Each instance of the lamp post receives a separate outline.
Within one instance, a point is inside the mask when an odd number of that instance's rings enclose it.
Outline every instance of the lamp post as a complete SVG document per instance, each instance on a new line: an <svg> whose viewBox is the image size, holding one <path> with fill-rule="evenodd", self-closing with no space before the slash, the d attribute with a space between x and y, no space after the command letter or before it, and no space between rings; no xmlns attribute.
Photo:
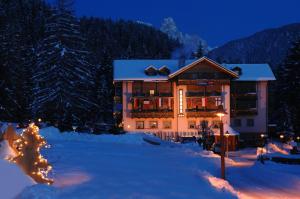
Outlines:
<svg viewBox="0 0 300 199"><path fill-rule="evenodd" d="M226 146L227 144L226 149L226 153L228 159L229 156L229 135L230 135L228 131L225 132L226 142Z"/></svg>
<svg viewBox="0 0 300 199"><path fill-rule="evenodd" d="M72 126L72 127L74 134L77 128L77 126Z"/></svg>
<svg viewBox="0 0 300 199"><path fill-rule="evenodd" d="M263 134L260 135L260 136L262 140L261 154L262 156L264 147L265 144L264 139L265 135Z"/></svg>
<svg viewBox="0 0 300 199"><path fill-rule="evenodd" d="M222 118L225 114L228 114L225 111L223 107L223 105L219 105L217 110L216 114L220 119L220 137L221 151L220 156L221 154L221 178L225 180L225 159L224 155L225 157L224 150L225 152L224 141L224 134Z"/></svg>
<svg viewBox="0 0 300 199"><path fill-rule="evenodd" d="M283 141L284 138L284 135L282 134L281 133L280 137L282 148L283 148L284 139Z"/></svg>

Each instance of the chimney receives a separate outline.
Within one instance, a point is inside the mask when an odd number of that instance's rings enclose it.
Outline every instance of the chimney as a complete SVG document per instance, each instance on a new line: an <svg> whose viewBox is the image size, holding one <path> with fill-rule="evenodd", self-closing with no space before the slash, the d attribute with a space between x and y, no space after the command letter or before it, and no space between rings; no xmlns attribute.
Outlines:
<svg viewBox="0 0 300 199"><path fill-rule="evenodd" d="M242 69L240 67L236 66L235 67L231 69L233 71L239 75L239 76L242 75Z"/></svg>

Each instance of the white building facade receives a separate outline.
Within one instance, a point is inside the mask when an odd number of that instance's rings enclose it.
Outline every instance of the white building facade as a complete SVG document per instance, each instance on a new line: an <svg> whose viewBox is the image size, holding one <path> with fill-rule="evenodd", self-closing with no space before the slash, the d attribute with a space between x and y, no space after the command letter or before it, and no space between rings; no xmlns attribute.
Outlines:
<svg viewBox="0 0 300 199"><path fill-rule="evenodd" d="M220 64L205 57L196 60L187 60L184 62L176 60L116 60L114 63L114 84L120 88L120 92L117 95L122 108L122 122L124 130L130 132L142 132L159 133L163 135L198 136L202 131L218 132L219 119L216 115L216 111L219 105L222 105L227 113L222 119L225 127L225 131L235 131L246 139L253 139L262 133L267 133L268 113L268 82L276 80L268 64Z"/></svg>

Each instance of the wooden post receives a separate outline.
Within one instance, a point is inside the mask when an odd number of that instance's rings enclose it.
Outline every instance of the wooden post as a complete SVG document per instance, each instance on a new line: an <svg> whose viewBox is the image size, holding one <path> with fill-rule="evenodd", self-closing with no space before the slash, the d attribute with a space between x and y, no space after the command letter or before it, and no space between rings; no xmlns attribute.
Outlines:
<svg viewBox="0 0 300 199"><path fill-rule="evenodd" d="M224 151L225 152L224 140L224 136L223 123L221 119L220 124L220 137L221 151L221 155L220 153L221 157L221 178L225 180L225 155Z"/></svg>

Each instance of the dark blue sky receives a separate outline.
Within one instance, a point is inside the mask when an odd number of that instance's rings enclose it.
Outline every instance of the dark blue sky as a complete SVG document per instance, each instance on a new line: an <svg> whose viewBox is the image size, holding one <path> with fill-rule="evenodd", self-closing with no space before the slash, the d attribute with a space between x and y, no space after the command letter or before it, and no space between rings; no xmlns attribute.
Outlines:
<svg viewBox="0 0 300 199"><path fill-rule="evenodd" d="M230 40L243 37L264 29L276 27L291 23L300 22L300 0L205 0L115 0L76 0L75 11L80 16L96 16L115 19L119 18L144 21L152 24L156 27L159 27L164 17L173 17L180 31L192 34L197 34L207 41L210 46L218 46Z"/></svg>

